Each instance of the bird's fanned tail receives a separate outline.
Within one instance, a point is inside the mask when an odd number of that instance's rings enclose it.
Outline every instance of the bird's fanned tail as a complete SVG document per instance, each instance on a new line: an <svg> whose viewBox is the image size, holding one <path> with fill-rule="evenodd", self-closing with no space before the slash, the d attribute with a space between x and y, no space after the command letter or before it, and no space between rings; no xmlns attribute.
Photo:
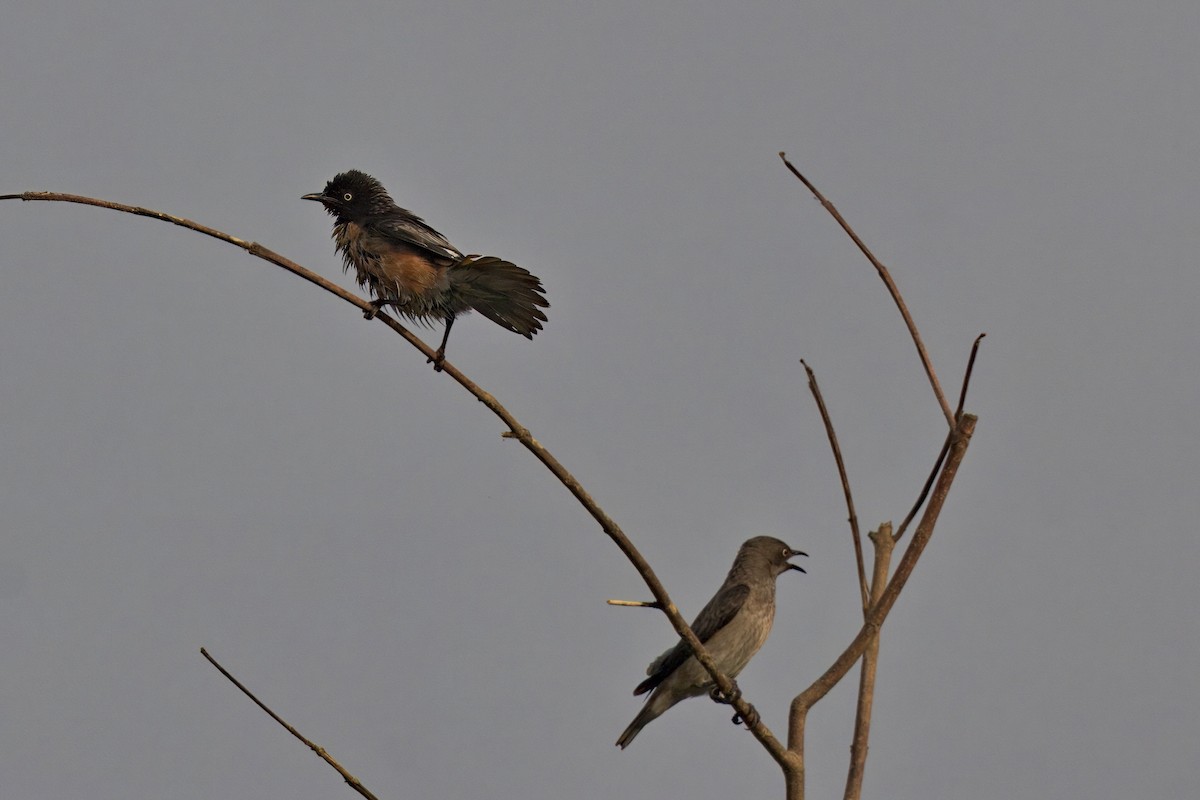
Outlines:
<svg viewBox="0 0 1200 800"><path fill-rule="evenodd" d="M530 338L540 330L547 318L542 309L549 307L541 281L528 271L510 262L495 257L471 255L452 266L448 273L453 289L473 310L506 329Z"/></svg>

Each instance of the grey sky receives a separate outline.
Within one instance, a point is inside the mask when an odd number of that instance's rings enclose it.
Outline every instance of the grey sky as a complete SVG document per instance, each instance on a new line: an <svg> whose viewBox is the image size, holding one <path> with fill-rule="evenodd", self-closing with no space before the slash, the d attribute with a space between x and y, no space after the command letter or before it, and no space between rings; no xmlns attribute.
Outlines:
<svg viewBox="0 0 1200 800"><path fill-rule="evenodd" d="M809 552L808 574L781 578L776 630L739 682L772 728L783 734L787 701L818 675L853 636L858 619L852 557L837 477L798 359L815 366L842 438L864 525L904 516L945 428L898 317L871 267L775 155L786 149L895 272L947 386L956 386L974 335L987 331L969 406L981 423L935 538L885 629L866 795L902 798L1193 797L1200 740L1200 616L1195 589L1200 348L1196 325L1200 10L1194 3L548 3L215 3L7 3L0 28L0 193L47 188L151 206L259 241L345 284L322 210L299 199L345 168L364 169L463 250L506 257L541 276L552 304L546 331L531 343L476 317L457 324L449 359L499 397L578 477L644 550L689 619L712 592L744 538L766 533ZM675 638L660 614L604 606L606 597L646 597L635 572L561 487L480 406L399 339L337 300L230 247L171 226L92 208L0 203L0 752L4 797L350 797L338 778L246 700L198 655L201 644L383 797L781 797L779 772L724 708L694 700L656 722L623 754L611 744L641 703L630 694L650 660ZM813 711L808 744L811 797L841 792L853 702L852 680Z"/></svg>

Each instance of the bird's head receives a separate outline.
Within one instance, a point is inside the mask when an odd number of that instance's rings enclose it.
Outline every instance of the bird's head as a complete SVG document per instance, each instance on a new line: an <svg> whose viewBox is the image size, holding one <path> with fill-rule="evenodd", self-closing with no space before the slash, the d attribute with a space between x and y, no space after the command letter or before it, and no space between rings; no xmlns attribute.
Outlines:
<svg viewBox="0 0 1200 800"><path fill-rule="evenodd" d="M795 570L801 572L807 572L802 567L789 561L794 556L808 556L805 552L793 549L781 540L767 536L760 536L749 539L743 544L738 555L737 561L750 561L766 566L774 577L790 570Z"/></svg>
<svg viewBox="0 0 1200 800"><path fill-rule="evenodd" d="M351 170L339 174L328 182L323 192L303 195L302 199L317 201L323 204L326 210L340 222L360 220L374 214L383 213L395 208L395 204L382 185L372 176L357 170Z"/></svg>

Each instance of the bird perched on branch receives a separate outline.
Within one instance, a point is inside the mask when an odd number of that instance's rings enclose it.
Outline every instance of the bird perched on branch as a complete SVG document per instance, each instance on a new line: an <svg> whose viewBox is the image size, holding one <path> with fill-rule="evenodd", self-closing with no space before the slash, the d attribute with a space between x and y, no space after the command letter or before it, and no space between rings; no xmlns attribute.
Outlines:
<svg viewBox="0 0 1200 800"><path fill-rule="evenodd" d="M541 281L525 269L493 256L465 255L419 217L397 206L377 179L354 169L333 177L322 192L304 195L302 199L320 202L335 219L333 237L348 271L353 267L359 285L372 292L374 309L364 314L369 320L383 306L391 306L404 316L423 325L437 320L445 324L445 334L432 362L440 372L451 327L456 317L472 309L504 328L531 339L547 319L542 309L549 307Z"/></svg>
<svg viewBox="0 0 1200 800"><path fill-rule="evenodd" d="M790 570L805 571L802 567L788 562L792 556L808 556L773 537L759 536L743 542L723 585L700 612L691 627L720 670L733 680L765 642L774 622L776 577ZM715 700L732 701L717 694L711 677L693 655L690 647L683 639L654 660L647 669L648 678L634 689L634 696L653 690L642 709L615 743L624 750L644 727L681 700L710 692Z"/></svg>

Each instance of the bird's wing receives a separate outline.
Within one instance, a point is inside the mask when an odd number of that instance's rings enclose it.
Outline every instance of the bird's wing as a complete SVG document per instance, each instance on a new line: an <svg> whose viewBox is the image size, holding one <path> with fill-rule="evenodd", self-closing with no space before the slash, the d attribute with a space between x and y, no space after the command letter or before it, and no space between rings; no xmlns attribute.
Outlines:
<svg viewBox="0 0 1200 800"><path fill-rule="evenodd" d="M698 614L691 627L701 643L706 643L722 628L730 622L742 607L750 591L746 584L736 584L722 587ZM649 677L633 691L636 696L654 689L691 656L692 651L685 641L681 640L675 646L666 651L651 663L647 670Z"/></svg>
<svg viewBox="0 0 1200 800"><path fill-rule="evenodd" d="M367 227L385 238L419 248L435 256L457 260L462 258L463 254L459 251L440 233L428 225L420 218L402 209L398 212L374 218L368 222Z"/></svg>

